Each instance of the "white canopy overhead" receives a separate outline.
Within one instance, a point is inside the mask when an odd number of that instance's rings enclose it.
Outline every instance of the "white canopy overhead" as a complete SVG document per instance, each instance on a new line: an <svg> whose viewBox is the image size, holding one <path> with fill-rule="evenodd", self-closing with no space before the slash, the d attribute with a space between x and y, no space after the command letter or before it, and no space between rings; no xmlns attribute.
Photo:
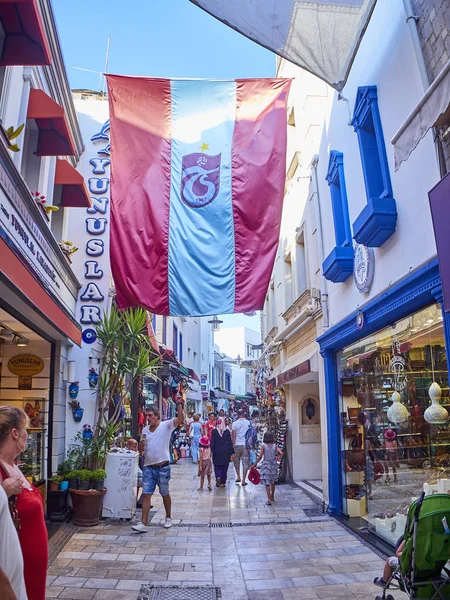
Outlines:
<svg viewBox="0 0 450 600"><path fill-rule="evenodd" d="M377 0L190 0L195 4L232 28L261 45L319 77L339 91L343 89L359 45Z"/></svg>
<svg viewBox="0 0 450 600"><path fill-rule="evenodd" d="M450 59L427 90L422 98L391 141L394 146L395 170L398 170L402 162L408 159L410 155L430 129L435 126L440 126L447 125L450 121Z"/></svg>

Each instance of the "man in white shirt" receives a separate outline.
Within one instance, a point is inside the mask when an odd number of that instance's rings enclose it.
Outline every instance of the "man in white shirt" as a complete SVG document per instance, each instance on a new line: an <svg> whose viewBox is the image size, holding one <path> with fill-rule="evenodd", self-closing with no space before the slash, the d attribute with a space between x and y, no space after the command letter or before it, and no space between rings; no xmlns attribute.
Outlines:
<svg viewBox="0 0 450 600"><path fill-rule="evenodd" d="M241 485L246 486L247 484L246 479L250 464L249 455L249 450L246 446L246 441L245 437L250 425L250 421L245 418L245 413L243 409L239 409L237 413L238 419L232 424L232 440L235 453L234 464L237 476L236 483L241 482L240 473L240 463L242 460L243 476Z"/></svg>
<svg viewBox="0 0 450 600"><path fill-rule="evenodd" d="M139 450L144 453L144 462L142 488L142 521L131 528L135 531L146 534L149 530L148 519L152 497L157 485L163 499L166 515L164 527L169 529L172 525L171 516L171 500L169 492L170 468L170 452L169 447L171 435L174 429L183 422L183 401L181 396L177 396L175 402L177 406L177 415L175 419L161 422L159 411L154 407L148 409L146 413L148 424L142 431L142 440L139 445Z"/></svg>
<svg viewBox="0 0 450 600"><path fill-rule="evenodd" d="M27 596L25 586L23 572L23 559L17 532L13 523L8 504L8 498L2 486L0 484L0 598L3 600L27 600Z"/></svg>

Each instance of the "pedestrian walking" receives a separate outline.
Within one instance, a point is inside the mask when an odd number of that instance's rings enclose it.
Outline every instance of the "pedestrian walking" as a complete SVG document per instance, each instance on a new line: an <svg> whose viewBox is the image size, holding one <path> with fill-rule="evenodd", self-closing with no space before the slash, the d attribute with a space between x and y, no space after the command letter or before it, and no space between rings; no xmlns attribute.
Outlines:
<svg viewBox="0 0 450 600"><path fill-rule="evenodd" d="M216 427L212 432L211 441L211 448L213 460L216 482L216 487L225 487L227 479L227 474L230 461L234 459L234 450L231 435L229 430L226 426L224 418L219 418Z"/></svg>
<svg viewBox="0 0 450 600"><path fill-rule="evenodd" d="M232 422L230 418L228 417L226 417L225 420L225 424L227 428L230 432L230 436L232 432Z"/></svg>
<svg viewBox="0 0 450 600"><path fill-rule="evenodd" d="M199 442L202 435L202 426L199 421L200 417L199 413L193 416L193 422L190 427L191 454L192 455L193 463L197 465L199 458Z"/></svg>
<svg viewBox="0 0 450 600"><path fill-rule="evenodd" d="M44 518L43 500L40 493L24 476L16 464L17 457L24 452L27 442L27 428L29 424L29 420L25 412L19 408L7 406L0 406L0 483L12 505L16 519L20 544L23 556L26 593L28 600L44 600L46 592L46 574L48 563L48 536Z"/></svg>
<svg viewBox="0 0 450 600"><path fill-rule="evenodd" d="M257 467L258 463L264 458L261 468L261 482L266 486L267 500L266 505L270 506L274 501L275 483L278 478L278 467L276 459L278 454L280 458L284 455L281 450L275 443L274 435L270 432L266 432L264 435L263 442L259 456L253 466Z"/></svg>
<svg viewBox="0 0 450 600"><path fill-rule="evenodd" d="M217 423L215 414L214 412L210 412L208 416L208 421L204 424L203 429L203 434L207 436L210 440L211 439L212 431L215 427Z"/></svg>
<svg viewBox="0 0 450 600"><path fill-rule="evenodd" d="M237 413L238 420L232 424L232 442L235 452L234 464L237 476L236 483L240 483L242 481L242 487L247 485L246 479L249 468L250 461L249 458L249 450L246 446L246 434L251 424L249 420L245 418L245 413L243 409L239 409ZM240 474L240 464L242 461L242 480Z"/></svg>
<svg viewBox="0 0 450 600"><path fill-rule="evenodd" d="M169 529L172 525L171 514L171 498L169 492L170 468L170 439L174 429L183 423L183 400L179 394L175 400L177 408L177 418L161 422L159 410L153 406L146 411L148 426L143 429L142 440L139 445L140 451L144 453L142 508L142 521L131 527L135 531L146 534L149 530L148 519L151 503L151 498L157 486L162 497L166 515L164 527Z"/></svg>
<svg viewBox="0 0 450 600"><path fill-rule="evenodd" d="M197 491L203 491L203 488L205 476L207 477L208 485L208 490L212 492L211 479L212 469L211 454L210 441L207 436L202 436L199 442L200 449L199 454L199 462L198 475L200 478L200 485Z"/></svg>

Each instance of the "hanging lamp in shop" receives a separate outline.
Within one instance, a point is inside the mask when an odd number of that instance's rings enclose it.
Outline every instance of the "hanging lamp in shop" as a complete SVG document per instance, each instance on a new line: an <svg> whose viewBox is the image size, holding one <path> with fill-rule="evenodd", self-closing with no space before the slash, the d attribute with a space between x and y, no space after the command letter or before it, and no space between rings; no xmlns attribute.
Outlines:
<svg viewBox="0 0 450 600"><path fill-rule="evenodd" d="M401 401L401 397L398 391L394 391L391 397L392 403L387 412L387 417L392 423L399 424L407 421L409 417L409 413L405 405Z"/></svg>
<svg viewBox="0 0 450 600"><path fill-rule="evenodd" d="M425 410L424 414L424 418L428 423L433 424L442 424L447 422L449 417L447 410L442 406L440 404L440 399L442 395L442 391L440 385L433 381L428 391L431 401L431 405Z"/></svg>

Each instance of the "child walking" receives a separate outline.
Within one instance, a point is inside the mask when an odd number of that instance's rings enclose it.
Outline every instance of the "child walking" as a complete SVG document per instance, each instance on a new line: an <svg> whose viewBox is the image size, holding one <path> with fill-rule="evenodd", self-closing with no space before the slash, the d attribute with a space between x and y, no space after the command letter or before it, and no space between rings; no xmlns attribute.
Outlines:
<svg viewBox="0 0 450 600"><path fill-rule="evenodd" d="M281 450L275 443L274 435L267 431L264 435L263 442L259 456L253 466L257 466L264 456L264 461L261 467L261 483L266 484L266 491L268 499L266 505L270 506L274 501L275 483L278 477L277 454L280 458L284 455Z"/></svg>
<svg viewBox="0 0 450 600"><path fill-rule="evenodd" d="M199 445L200 449L199 454L199 462L198 475L200 478L200 486L197 491L203 491L204 480L206 475L208 482L208 490L212 492L211 479L212 469L212 465L210 443L208 436L202 436L199 441Z"/></svg>

